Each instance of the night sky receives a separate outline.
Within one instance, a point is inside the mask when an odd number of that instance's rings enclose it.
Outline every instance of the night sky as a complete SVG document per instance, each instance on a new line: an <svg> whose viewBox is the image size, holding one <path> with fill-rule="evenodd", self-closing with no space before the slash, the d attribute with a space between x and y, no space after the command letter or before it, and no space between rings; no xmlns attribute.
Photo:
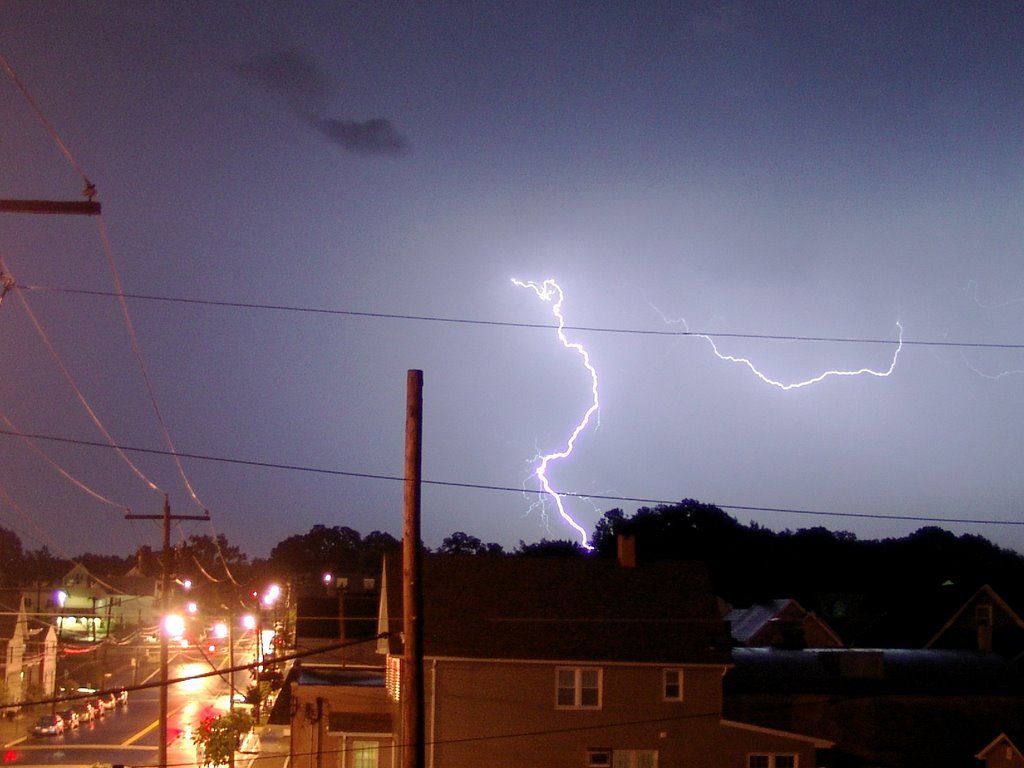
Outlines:
<svg viewBox="0 0 1024 768"><path fill-rule="evenodd" d="M212 524L180 523L173 536L221 533L253 557L317 524L402 535L402 485L403 466L407 370L424 371L422 534L432 548L456 530L503 545L579 536L537 497L536 456L560 451L590 404L590 376L578 351L561 346L550 303L512 281L559 281L569 342L585 346L599 380L600 410L577 438L573 458L548 465L553 488L602 498L567 498L566 507L588 533L604 511L694 498L775 530L822 526L880 539L934 524L1024 551L1024 401L1024 6L1019 2L815 2L450 2L443 3L115 2L6 3L0 10L0 52L53 130L45 126L10 73L0 70L0 199L78 200L86 177L97 186L102 218L0 214L0 257L17 282L0 305L0 526L16 531L27 549L124 554L161 541L156 523L126 521L124 513L158 514L168 493L174 514L211 514ZM154 452L124 451L154 490L107 443L81 403L84 399L117 444ZM784 391L715 349L783 385L861 368L890 375L835 376ZM112 264L127 298L126 305L148 379L141 372L117 297ZM167 451L161 418L177 452L221 460L181 459L194 501ZM34 440L52 464L11 432L71 440ZM46 344L76 382L73 390Z"/></svg>

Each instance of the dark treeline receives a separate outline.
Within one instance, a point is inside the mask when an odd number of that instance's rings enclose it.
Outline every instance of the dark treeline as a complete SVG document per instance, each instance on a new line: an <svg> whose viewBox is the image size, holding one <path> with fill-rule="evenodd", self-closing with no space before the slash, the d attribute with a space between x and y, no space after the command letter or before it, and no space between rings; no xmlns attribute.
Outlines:
<svg viewBox="0 0 1024 768"><path fill-rule="evenodd" d="M956 535L937 527L925 527L906 537L862 541L850 532L837 532L818 527L775 533L756 524L742 525L718 507L687 499L677 505L641 508L629 518L620 509L607 512L596 526L593 542L598 556L615 557L619 533L635 537L638 562L676 559L705 561L718 597L739 608L778 598L794 598L805 608L821 615L850 643L867 642L876 626L938 603L956 603L987 583L1012 604L1024 604L1024 556L975 535Z"/></svg>
<svg viewBox="0 0 1024 768"><path fill-rule="evenodd" d="M461 531L449 535L435 551L439 553L486 556L615 557L620 534L635 540L637 561L696 560L706 562L717 595L731 605L742 606L777 598L795 598L806 608L822 615L848 636L864 629L858 624L888 611L890 607L925 600L941 589L973 590L988 583L1007 599L1024 599L1024 556L973 535L956 535L936 527L925 527L906 537L862 541L850 533L817 527L776 533L756 524L743 525L714 505L686 499L678 504L638 509L631 517L618 508L607 512L597 523L591 540L595 551L589 554L577 543L566 541L521 542L512 552ZM197 590L223 594L278 579L299 589L315 587L325 575L375 575L385 553L400 554L401 542L389 533L374 531L365 536L348 527L315 525L309 532L288 537L273 547L268 558L250 559L223 536L194 535L174 547L173 577L192 580ZM0 527L0 581L6 587L58 581L77 561L101 578L135 571L150 576L160 573L160 554L147 546L126 557L85 553L71 561L53 556L46 548L25 552L17 535Z"/></svg>

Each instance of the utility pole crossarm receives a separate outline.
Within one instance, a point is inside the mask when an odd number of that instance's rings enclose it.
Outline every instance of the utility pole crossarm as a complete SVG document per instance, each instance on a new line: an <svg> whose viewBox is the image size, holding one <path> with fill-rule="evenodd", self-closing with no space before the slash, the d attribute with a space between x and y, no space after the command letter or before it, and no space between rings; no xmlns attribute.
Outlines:
<svg viewBox="0 0 1024 768"><path fill-rule="evenodd" d="M77 201L20 200L16 199L0 199L0 213L62 214L67 215L101 215L101 204L95 200Z"/></svg>

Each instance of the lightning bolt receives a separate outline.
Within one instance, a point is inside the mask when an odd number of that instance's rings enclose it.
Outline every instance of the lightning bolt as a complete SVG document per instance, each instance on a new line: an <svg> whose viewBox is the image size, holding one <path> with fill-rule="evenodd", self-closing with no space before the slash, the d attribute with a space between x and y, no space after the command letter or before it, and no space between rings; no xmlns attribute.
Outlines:
<svg viewBox="0 0 1024 768"><path fill-rule="evenodd" d="M974 303L980 308L986 310L1000 309L1023 302L1024 298L1016 298L993 304L984 304L979 297L979 283L974 280L970 280L967 285L967 290L972 291ZM970 361L965 351L961 350L961 357L965 365L974 373L980 377L990 380L998 380L1004 377L1013 375L1024 374L1024 369L1006 369L994 374L988 373L981 370Z"/></svg>
<svg viewBox="0 0 1024 768"><path fill-rule="evenodd" d="M578 524L566 510L563 497L552 486L547 474L550 463L568 458L573 452L576 442L600 407L597 372L592 364L589 353L581 344L569 341L564 331L565 323L562 308L564 293L555 280L547 279L541 283L520 281L513 278L512 283L517 286L531 289L543 302L552 302L552 313L557 321L557 337L565 348L578 354L590 376L591 384L591 403L575 427L562 450L552 453L542 454L537 457L538 464L533 473L540 484L543 493L550 497L556 507L561 518L579 534L583 548L592 550L586 531Z"/></svg>
<svg viewBox="0 0 1024 768"><path fill-rule="evenodd" d="M750 359L722 353L710 335L699 333L691 334L707 341L716 357L721 360L746 366L761 381L784 391L795 390L815 384L831 377L848 377L866 375L884 378L890 376L895 369L903 344L903 327L897 320L898 339L892 359L888 367L882 370L867 368L848 370L828 370L809 379L787 383L771 378L758 369ZM665 316L658 308L650 305L660 315L666 324L681 324L687 333L691 333L685 319L672 320Z"/></svg>

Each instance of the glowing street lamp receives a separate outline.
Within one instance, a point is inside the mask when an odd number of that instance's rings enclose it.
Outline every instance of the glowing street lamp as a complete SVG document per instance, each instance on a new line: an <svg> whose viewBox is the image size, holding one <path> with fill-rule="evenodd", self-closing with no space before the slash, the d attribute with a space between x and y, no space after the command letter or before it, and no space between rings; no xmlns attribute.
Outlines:
<svg viewBox="0 0 1024 768"><path fill-rule="evenodd" d="M263 604L268 607L272 606L277 600L280 597L281 591L280 587L276 584L272 584L268 588L262 599Z"/></svg>
<svg viewBox="0 0 1024 768"><path fill-rule="evenodd" d="M164 631L168 637L179 637L184 634L185 626L185 622L183 617L177 614L168 614L164 620Z"/></svg>

